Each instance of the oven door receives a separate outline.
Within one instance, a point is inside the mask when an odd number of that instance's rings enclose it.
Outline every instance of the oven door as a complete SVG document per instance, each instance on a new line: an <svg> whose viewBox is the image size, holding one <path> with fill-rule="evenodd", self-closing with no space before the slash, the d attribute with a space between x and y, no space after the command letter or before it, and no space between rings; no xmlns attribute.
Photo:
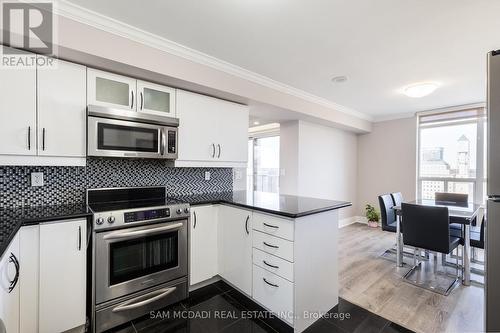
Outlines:
<svg viewBox="0 0 500 333"><path fill-rule="evenodd" d="M176 221L96 233L95 266L95 295L97 304L136 292L187 275L187 219Z"/></svg>
<svg viewBox="0 0 500 333"><path fill-rule="evenodd" d="M88 156L117 157L151 158L162 159L175 159L177 156L177 128L151 124L146 124L137 122L103 118L88 116L88 141L87 152Z"/></svg>

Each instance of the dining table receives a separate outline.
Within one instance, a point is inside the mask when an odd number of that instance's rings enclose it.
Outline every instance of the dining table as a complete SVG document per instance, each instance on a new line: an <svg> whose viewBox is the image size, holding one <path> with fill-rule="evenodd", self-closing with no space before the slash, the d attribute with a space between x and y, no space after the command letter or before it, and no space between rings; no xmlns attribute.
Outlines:
<svg viewBox="0 0 500 333"><path fill-rule="evenodd" d="M407 203L424 206L443 207L447 207L448 209L450 219L450 223L454 223L461 224L464 237L464 243L462 253L462 284L466 286L470 285L471 266L470 255L470 227L476 219L480 211L482 206L478 204L472 203L459 204L454 202L441 201L437 201L433 199L417 199L417 200L405 202ZM400 204L393 207L396 214L397 229L396 227L397 258L396 262L398 267L403 267L403 242L401 230L401 221L404 217L402 213L402 208Z"/></svg>

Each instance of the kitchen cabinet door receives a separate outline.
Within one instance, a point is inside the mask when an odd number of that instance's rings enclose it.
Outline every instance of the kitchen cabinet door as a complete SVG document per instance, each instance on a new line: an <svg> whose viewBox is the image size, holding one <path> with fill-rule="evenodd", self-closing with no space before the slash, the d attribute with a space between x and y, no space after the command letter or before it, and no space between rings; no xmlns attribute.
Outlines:
<svg viewBox="0 0 500 333"><path fill-rule="evenodd" d="M137 81L137 90L138 98L137 111L161 116L176 117L176 89L143 81Z"/></svg>
<svg viewBox="0 0 500 333"><path fill-rule="evenodd" d="M87 71L87 101L89 105L94 105L106 107L122 109L132 111L136 111L137 100L136 91L136 80L128 77L97 70L88 68Z"/></svg>
<svg viewBox="0 0 500 333"><path fill-rule="evenodd" d="M86 318L86 228L86 219L51 223L40 225L40 266L39 277L40 281L39 300L39 332L43 333L62 332L85 324Z"/></svg>
<svg viewBox="0 0 500 333"><path fill-rule="evenodd" d="M218 210L219 230L219 273L223 278L246 294L251 296L252 292L252 225L252 212L242 209L221 205Z"/></svg>
<svg viewBox="0 0 500 333"><path fill-rule="evenodd" d="M190 243L190 286L211 278L218 274L218 245L217 240L218 234L217 211L217 207L212 205L206 206L197 206L191 208Z"/></svg>
<svg viewBox="0 0 500 333"><path fill-rule="evenodd" d="M237 162L246 164L248 159L248 140L249 112L247 106L237 104L225 101L219 101L219 107L215 109L215 118L218 119L217 126L217 153L216 157L219 162Z"/></svg>
<svg viewBox="0 0 500 333"><path fill-rule="evenodd" d="M188 162L214 161L217 151L216 147L217 143L217 123L216 114L217 104L215 99L205 96L189 92L177 90L177 114L179 118L179 134L178 161Z"/></svg>
<svg viewBox="0 0 500 333"><path fill-rule="evenodd" d="M53 68L46 67L38 69L38 78L37 82L38 90L38 154L42 156L75 157L86 157L86 67L79 65L55 59Z"/></svg>
<svg viewBox="0 0 500 333"><path fill-rule="evenodd" d="M7 67L3 65L0 69L0 154L7 155L36 155L37 151L36 146L36 65L30 66ZM17 50L16 52L31 56L35 59L36 55ZM3 52L6 52L9 48L3 46Z"/></svg>
<svg viewBox="0 0 500 333"><path fill-rule="evenodd" d="M19 255L19 235L16 235L0 260L0 319L3 323L8 333L19 333L19 312L20 296L19 274L21 274Z"/></svg>

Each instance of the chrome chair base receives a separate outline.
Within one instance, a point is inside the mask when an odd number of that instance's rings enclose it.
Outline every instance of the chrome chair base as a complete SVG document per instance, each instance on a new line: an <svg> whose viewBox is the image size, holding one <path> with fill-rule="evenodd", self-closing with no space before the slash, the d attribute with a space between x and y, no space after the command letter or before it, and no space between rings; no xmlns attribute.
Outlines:
<svg viewBox="0 0 500 333"><path fill-rule="evenodd" d="M404 281L414 285L445 296L449 295L454 288L459 284L459 275L458 262L455 268L455 276L451 276L446 270L446 266L442 266L443 271L438 271L437 268L438 265L437 254L433 254L434 260L429 260L426 262L417 260L417 249L414 256L414 265L403 277Z"/></svg>

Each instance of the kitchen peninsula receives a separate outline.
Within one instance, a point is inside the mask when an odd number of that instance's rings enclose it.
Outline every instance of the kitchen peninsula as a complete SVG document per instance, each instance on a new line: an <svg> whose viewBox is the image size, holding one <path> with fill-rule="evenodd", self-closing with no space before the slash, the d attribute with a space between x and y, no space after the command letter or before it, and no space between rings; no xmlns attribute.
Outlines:
<svg viewBox="0 0 500 333"><path fill-rule="evenodd" d="M337 261L338 209L350 206L350 202L327 200L269 193L238 191L233 192L186 196L177 199L191 203L190 250L190 285L192 289L215 276L219 276L262 306L293 327L293 332L301 332L338 303L338 265Z"/></svg>

